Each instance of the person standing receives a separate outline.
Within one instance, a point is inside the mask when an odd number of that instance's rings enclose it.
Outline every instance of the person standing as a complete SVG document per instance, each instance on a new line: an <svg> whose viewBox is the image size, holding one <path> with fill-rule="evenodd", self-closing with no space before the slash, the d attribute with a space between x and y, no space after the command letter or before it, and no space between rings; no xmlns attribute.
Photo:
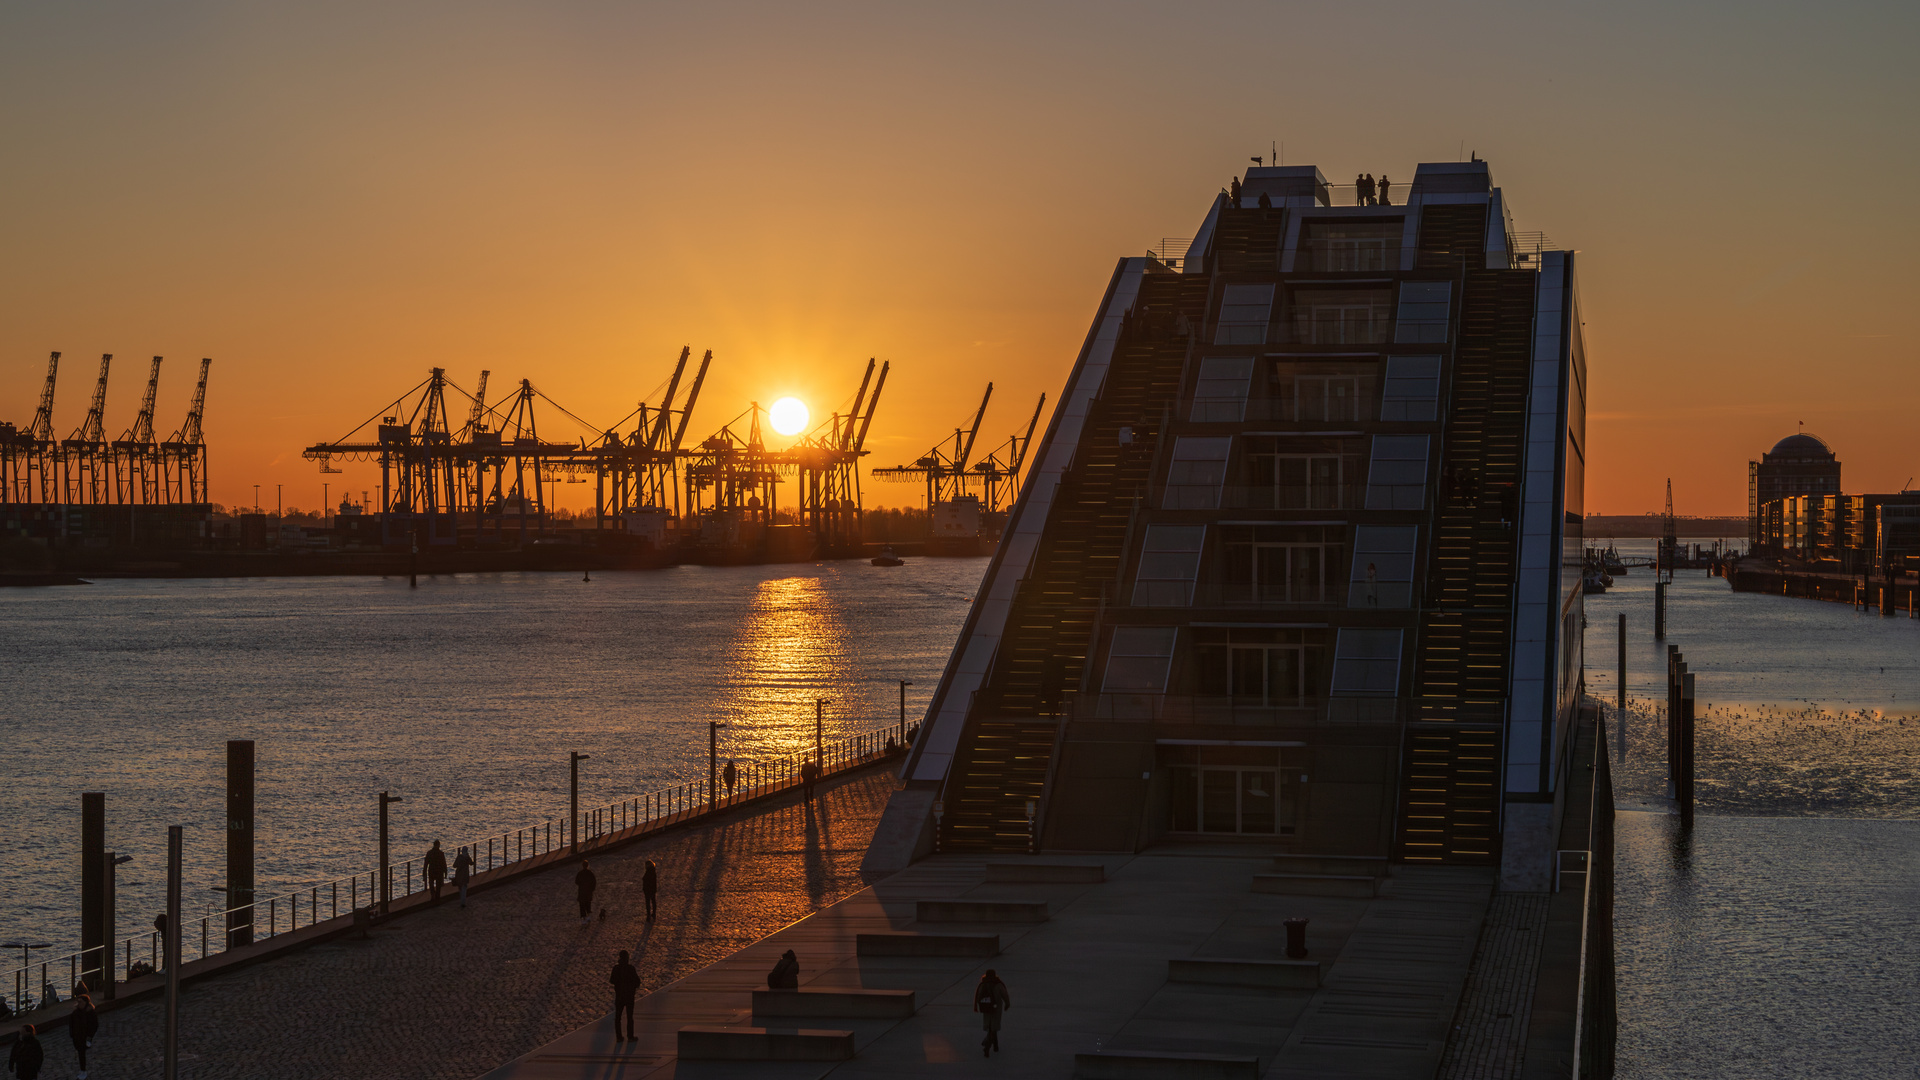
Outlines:
<svg viewBox="0 0 1920 1080"><path fill-rule="evenodd" d="M727 762L722 772L722 777L727 790L728 798L732 799L737 780L737 769L734 760L730 758Z"/></svg>
<svg viewBox="0 0 1920 1080"><path fill-rule="evenodd" d="M611 971L610 980L615 992L614 1028L616 1041L635 1041L633 1013L637 991L642 983L636 969L630 962L629 951L621 950L618 954L618 961ZM621 1018L624 1014L625 1020L624 1036L622 1036Z"/></svg>
<svg viewBox="0 0 1920 1080"><path fill-rule="evenodd" d="M1384 174L1378 179L1378 206L1392 206L1389 195L1391 183L1388 177Z"/></svg>
<svg viewBox="0 0 1920 1080"><path fill-rule="evenodd" d="M98 1014L89 996L84 993L74 997L74 1007L69 1018L69 1033L78 1061L77 1080L88 1080L87 1051L99 1028Z"/></svg>
<svg viewBox="0 0 1920 1080"><path fill-rule="evenodd" d="M424 865L428 880L431 902L436 905L440 900L440 892L445 882L447 871L447 862L439 840L436 839L424 858Z"/></svg>
<svg viewBox="0 0 1920 1080"><path fill-rule="evenodd" d="M9 1069L18 1080L37 1080L45 1058L44 1050L37 1038L33 1024L22 1025L20 1034L10 1050L8 1061Z"/></svg>
<svg viewBox="0 0 1920 1080"><path fill-rule="evenodd" d="M811 804L814 794L814 786L820 771L818 765L810 759L802 763L800 771L803 789L803 801Z"/></svg>
<svg viewBox="0 0 1920 1080"><path fill-rule="evenodd" d="M974 991L973 1008L982 1015L985 1035L982 1041L983 1056L989 1056L992 1052L1000 1049L998 1037L1003 1012L1010 1008L1010 998L1006 986L998 977L994 969L987 969Z"/></svg>
<svg viewBox="0 0 1920 1080"><path fill-rule="evenodd" d="M1366 205L1366 179L1365 174L1356 174L1355 188L1356 190L1356 200L1355 205L1360 206Z"/></svg>
<svg viewBox="0 0 1920 1080"><path fill-rule="evenodd" d="M463 846L459 850L454 863L454 882L459 892L460 906L464 909L467 905L468 883L475 863L467 848Z"/></svg>
<svg viewBox="0 0 1920 1080"><path fill-rule="evenodd" d="M646 921L655 921L657 910L658 872L655 862L649 858L646 863L642 879Z"/></svg>
<svg viewBox="0 0 1920 1080"><path fill-rule="evenodd" d="M587 922L591 916L594 892L597 887L597 877L592 871L588 860L583 859L581 868L574 880L577 890L577 899L582 922Z"/></svg>

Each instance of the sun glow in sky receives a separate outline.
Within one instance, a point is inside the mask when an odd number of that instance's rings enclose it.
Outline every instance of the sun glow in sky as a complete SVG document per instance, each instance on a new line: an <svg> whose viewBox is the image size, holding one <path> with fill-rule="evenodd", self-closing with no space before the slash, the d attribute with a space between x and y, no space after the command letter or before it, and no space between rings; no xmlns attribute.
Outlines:
<svg viewBox="0 0 1920 1080"><path fill-rule="evenodd" d="M101 2L0 5L0 143L19 166L0 173L0 421L31 421L50 349L65 352L53 426L64 438L81 423L99 353L117 354L106 407L109 439L128 429L139 406L145 357L166 354L155 430L180 426L199 357L214 357L205 421L215 501L251 504L254 483L300 507L378 486L378 465L352 461L323 476L301 447L342 436L439 365L467 388L488 368L495 398L523 378L585 421L542 420L543 438L592 437L658 394L683 344L715 355L686 439L706 438L773 384L825 411L847 411L868 356L894 365L867 442L870 466L909 463L959 423L988 380L997 386L979 438L990 447L1021 428L1040 391L1059 396L1117 260L1193 233L1216 191L1270 146L1344 184L1360 170L1406 182L1417 162L1487 158L1521 229L1578 250L1591 373L1586 508L1602 514L1658 510L1670 475L1679 513L1745 513L1746 463L1804 422L1841 455L1848 491L1891 491L1920 469L1911 436L1920 347L1906 330L1919 219L1902 185L1920 171L1917 5L1844 0L1540 5L1509 0L1343 5L1253 3L691 4L366 1L308 5ZM593 497L584 483L561 493L576 510Z"/></svg>
<svg viewBox="0 0 1920 1080"><path fill-rule="evenodd" d="M784 436L794 436L806 429L809 419L809 410L805 403L794 397L783 397L773 403L769 410L770 422L775 431Z"/></svg>

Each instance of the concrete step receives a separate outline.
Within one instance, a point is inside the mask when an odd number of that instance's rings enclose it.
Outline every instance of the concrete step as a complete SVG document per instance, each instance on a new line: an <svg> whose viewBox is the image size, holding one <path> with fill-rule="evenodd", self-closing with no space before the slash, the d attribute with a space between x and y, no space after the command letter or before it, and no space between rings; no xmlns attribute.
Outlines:
<svg viewBox="0 0 1920 1080"><path fill-rule="evenodd" d="M1151 1051L1116 1051L1077 1052L1073 1076L1078 1080L1256 1080L1260 1076L1257 1056Z"/></svg>
<svg viewBox="0 0 1920 1080"><path fill-rule="evenodd" d="M1320 986L1321 968L1316 960L1237 960L1196 958L1169 960L1169 982L1293 989L1316 989Z"/></svg>
<svg viewBox="0 0 1920 1080"><path fill-rule="evenodd" d="M916 919L922 922L983 922L1038 923L1048 921L1048 904L1044 901L921 900L916 903Z"/></svg>
<svg viewBox="0 0 1920 1080"><path fill-rule="evenodd" d="M977 935L947 935L904 933L859 933L856 942L858 956L875 957L892 956L991 957L999 954L999 939L997 934Z"/></svg>
<svg viewBox="0 0 1920 1080"><path fill-rule="evenodd" d="M677 1037L677 1056L684 1060L778 1061L840 1061L854 1059L854 1036L851 1031L781 1027L690 1025L679 1029Z"/></svg>
<svg viewBox="0 0 1920 1080"><path fill-rule="evenodd" d="M1087 865L1031 862L1027 861L986 862L985 869L985 881L991 883L1104 883L1104 867L1100 865Z"/></svg>
<svg viewBox="0 0 1920 1080"><path fill-rule="evenodd" d="M835 1018L908 1018L915 1014L915 996L912 990L754 990L752 994L753 1014L756 1018L830 1017Z"/></svg>
<svg viewBox="0 0 1920 1080"><path fill-rule="evenodd" d="M1355 898L1372 898L1378 895L1378 877L1356 875L1276 874L1258 874L1253 878L1253 891L1257 893Z"/></svg>
<svg viewBox="0 0 1920 1080"><path fill-rule="evenodd" d="M1391 873L1390 866L1385 856L1343 856L1300 854L1280 854L1273 856L1274 869L1282 873L1299 874L1363 876L1383 877Z"/></svg>

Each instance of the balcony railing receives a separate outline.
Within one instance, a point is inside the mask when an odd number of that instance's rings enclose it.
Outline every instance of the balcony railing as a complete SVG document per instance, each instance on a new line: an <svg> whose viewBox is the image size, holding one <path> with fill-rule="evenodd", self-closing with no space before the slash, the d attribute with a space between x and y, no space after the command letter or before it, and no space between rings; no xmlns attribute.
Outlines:
<svg viewBox="0 0 1920 1080"><path fill-rule="evenodd" d="M1122 595L1121 605L1146 608L1213 608L1357 610L1403 611L1413 607L1413 584L1406 581L1346 581L1349 570L1345 563L1335 568L1337 577L1331 580L1296 582L1260 588L1251 585L1152 579L1135 581Z"/></svg>
<svg viewBox="0 0 1920 1080"><path fill-rule="evenodd" d="M1222 509L1292 511L1357 509L1364 505L1365 486L1357 484L1328 483L1303 485L1199 485L1163 484L1152 493L1151 506L1157 509Z"/></svg>
<svg viewBox="0 0 1920 1080"><path fill-rule="evenodd" d="M1249 727L1400 725L1412 714L1410 699L1387 697L1333 696L1267 703L1221 695L1099 693L1075 695L1067 707L1068 719L1084 722L1141 722Z"/></svg>
<svg viewBox="0 0 1920 1080"><path fill-rule="evenodd" d="M1340 398L1246 398L1189 397L1177 407L1176 416L1195 422L1264 422L1342 425L1371 422L1380 419L1378 394L1370 393Z"/></svg>

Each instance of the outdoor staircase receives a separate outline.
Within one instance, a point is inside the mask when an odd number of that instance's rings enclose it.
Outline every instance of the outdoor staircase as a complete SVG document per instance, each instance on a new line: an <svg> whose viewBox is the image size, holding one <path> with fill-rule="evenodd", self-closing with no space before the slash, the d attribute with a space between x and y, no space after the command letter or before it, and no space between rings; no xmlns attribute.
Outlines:
<svg viewBox="0 0 1920 1080"><path fill-rule="evenodd" d="M944 850L1016 852L1029 850L1033 841L1027 803L1043 798L1063 705L1082 685L1102 606L1115 595L1137 504L1144 502L1164 420L1176 402L1189 340L1175 330L1180 314L1196 335L1203 328L1209 276L1150 273L1145 278L1075 452L1072 467L1062 479L1028 576L1018 587L994 665L973 702L946 789L941 843ZM1132 428L1132 443L1122 444L1121 428Z"/></svg>
<svg viewBox="0 0 1920 1080"><path fill-rule="evenodd" d="M1487 865L1497 862L1502 758L1501 734L1509 691L1515 557L1535 281L1530 272L1469 270L1456 283L1463 293L1434 527L1435 534L1415 670L1416 710L1406 736L1397 845L1399 858L1410 862Z"/></svg>

